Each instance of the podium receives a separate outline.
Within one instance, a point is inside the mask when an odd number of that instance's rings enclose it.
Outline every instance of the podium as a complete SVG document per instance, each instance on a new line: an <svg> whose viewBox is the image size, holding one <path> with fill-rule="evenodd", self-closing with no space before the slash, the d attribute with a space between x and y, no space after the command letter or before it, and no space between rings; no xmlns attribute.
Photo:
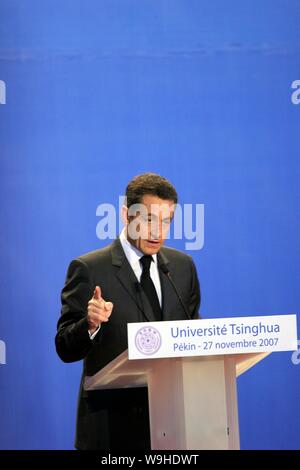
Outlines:
<svg viewBox="0 0 300 470"><path fill-rule="evenodd" d="M148 390L151 442L151 449L156 450L231 449L239 449L239 432L236 377L244 372L271 353L270 352L243 354L219 355L129 360L127 349L92 377L85 377L84 390L92 390L148 386Z"/></svg>
<svg viewBox="0 0 300 470"><path fill-rule="evenodd" d="M85 378L84 386L85 390L109 389L147 386L148 392L151 444L152 450L239 449L239 432L236 377L245 372L272 352L297 350L297 329L296 314L263 316L135 323L128 323L128 349L93 376Z"/></svg>

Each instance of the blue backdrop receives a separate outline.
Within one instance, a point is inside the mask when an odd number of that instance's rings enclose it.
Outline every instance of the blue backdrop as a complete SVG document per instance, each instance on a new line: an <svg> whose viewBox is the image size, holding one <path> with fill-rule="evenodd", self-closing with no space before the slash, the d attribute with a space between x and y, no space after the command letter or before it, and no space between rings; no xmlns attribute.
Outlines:
<svg viewBox="0 0 300 470"><path fill-rule="evenodd" d="M292 101L292 82L300 78L300 2L296 0L209 1L191 0L2 0L0 6L0 75L2 95L0 117L1 303L0 339L6 344L6 364L0 365L0 448L5 449L64 449L73 447L76 403L81 364L62 364L56 355L53 340L60 309L60 293L69 261L82 253L107 244L96 237L96 207L103 202L116 203L131 176L146 171L158 172L171 180L177 188L182 202L205 204L205 243L202 250L191 253L197 265L203 293L201 312L204 317L210 317L297 313L300 305L299 272L300 257L299 184L300 175L299 146L300 107ZM291 353L275 353L238 380L241 442L242 448L276 449L299 448L299 408L300 366L292 362ZM169 242L184 250L184 242Z"/></svg>

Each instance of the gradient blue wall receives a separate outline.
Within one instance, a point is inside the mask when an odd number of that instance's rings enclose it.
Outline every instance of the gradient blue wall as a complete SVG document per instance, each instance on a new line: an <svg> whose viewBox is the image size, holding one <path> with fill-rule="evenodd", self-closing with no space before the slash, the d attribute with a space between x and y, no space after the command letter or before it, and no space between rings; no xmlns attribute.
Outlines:
<svg viewBox="0 0 300 470"><path fill-rule="evenodd" d="M159 172L176 184L182 203L205 203L205 245L201 251L191 253L197 264L203 292L202 316L211 317L297 313L300 305L299 274L300 255L299 186L300 175L299 146L300 107L291 102L291 83L300 77L300 2L295 0L212 1L96 0L2 0L0 6L0 79L6 83L6 104L0 105L1 316L0 337L6 344L7 363L0 366L0 449L64 449L73 447L77 390L82 364L62 364L56 356L53 340L60 309L60 293L69 261L77 255L104 245L96 236L96 207L103 202L115 203L132 176L145 171ZM300 365L293 365L290 353L275 353L239 379L241 448L299 449L299 412ZM184 249L184 243L176 241L175 246Z"/></svg>

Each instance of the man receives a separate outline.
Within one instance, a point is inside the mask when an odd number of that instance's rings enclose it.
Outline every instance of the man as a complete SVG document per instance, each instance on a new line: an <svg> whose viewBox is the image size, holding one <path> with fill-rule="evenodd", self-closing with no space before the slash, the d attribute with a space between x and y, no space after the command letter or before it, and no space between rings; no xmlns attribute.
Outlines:
<svg viewBox="0 0 300 470"><path fill-rule="evenodd" d="M87 391L83 389L84 376L92 376L127 348L127 323L143 321L178 320L197 317L200 303L200 291L196 270L191 257L176 250L163 247L174 212L177 201L177 192L169 181L156 174L148 173L135 177L126 188L126 206L122 208L125 227L120 236L109 246L83 255L71 262L68 271L65 286L62 291L62 310L56 337L56 350L61 359L67 363L84 359L83 372L80 389L77 420L76 447L80 449L95 449L99 450L128 449L145 450L150 448L150 440L147 389L138 388L115 390Z"/></svg>

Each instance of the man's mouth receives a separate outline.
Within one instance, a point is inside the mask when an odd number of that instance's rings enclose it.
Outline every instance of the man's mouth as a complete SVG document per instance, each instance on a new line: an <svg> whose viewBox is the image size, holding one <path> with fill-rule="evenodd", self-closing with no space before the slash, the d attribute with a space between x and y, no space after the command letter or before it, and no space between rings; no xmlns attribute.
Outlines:
<svg viewBox="0 0 300 470"><path fill-rule="evenodd" d="M147 240L147 244L148 243L151 245L155 246L159 245L159 241L157 240Z"/></svg>

